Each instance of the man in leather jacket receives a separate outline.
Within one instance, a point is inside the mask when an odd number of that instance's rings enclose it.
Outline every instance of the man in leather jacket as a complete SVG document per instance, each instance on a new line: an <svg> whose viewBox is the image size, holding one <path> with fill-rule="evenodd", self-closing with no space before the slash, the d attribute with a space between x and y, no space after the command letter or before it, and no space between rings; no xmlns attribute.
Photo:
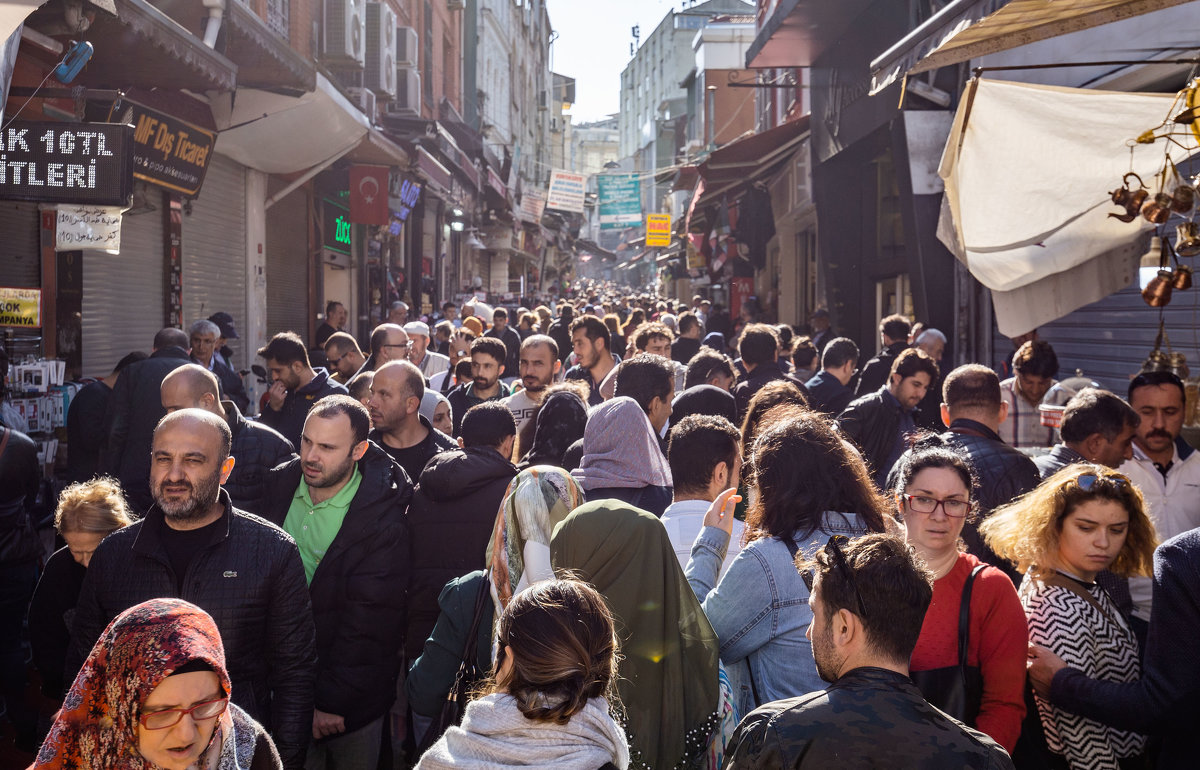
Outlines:
<svg viewBox="0 0 1200 770"><path fill-rule="evenodd" d="M65 679L71 681L108 623L124 610L151 598L176 597L198 605L213 617L225 645L234 701L268 729L288 770L302 769L312 720L316 648L313 618L300 555L295 542L283 530L232 506L228 493L220 487L232 468L230 428L222 418L201 409L184 409L164 417L153 433L150 485L155 502L143 519L104 538L91 558L76 609Z"/></svg>
<svg viewBox="0 0 1200 770"><path fill-rule="evenodd" d="M832 538L807 567L813 583L809 602L814 616L808 630L819 675L831 684L826 690L762 705L743 718L726 748L725 770L759 770L848 767L948 769L975 768L999 769L1014 767L1006 751L985 734L966 726L929 705L909 677L908 663L932 597L931 577L909 546L893 535L872 534L841 544Z"/></svg>

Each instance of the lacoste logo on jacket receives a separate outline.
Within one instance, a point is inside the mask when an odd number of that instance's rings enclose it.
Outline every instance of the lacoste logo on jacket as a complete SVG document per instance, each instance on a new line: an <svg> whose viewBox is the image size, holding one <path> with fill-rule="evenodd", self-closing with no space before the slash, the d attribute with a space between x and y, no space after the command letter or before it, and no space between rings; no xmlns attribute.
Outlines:
<svg viewBox="0 0 1200 770"><path fill-rule="evenodd" d="M223 577L228 578L236 578L238 573L235 571L223 571Z"/></svg>

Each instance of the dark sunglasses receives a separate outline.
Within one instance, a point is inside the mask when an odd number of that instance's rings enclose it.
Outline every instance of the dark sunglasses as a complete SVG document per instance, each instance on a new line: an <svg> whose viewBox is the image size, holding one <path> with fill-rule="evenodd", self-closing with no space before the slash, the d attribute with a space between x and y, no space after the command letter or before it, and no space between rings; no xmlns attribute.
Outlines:
<svg viewBox="0 0 1200 770"><path fill-rule="evenodd" d="M1074 485L1086 493L1091 493L1099 486L1110 484L1118 490L1123 489L1131 483L1126 477L1116 474L1100 474L1088 473L1079 475L1074 481Z"/></svg>
<svg viewBox="0 0 1200 770"><path fill-rule="evenodd" d="M835 534L830 537L824 550L849 583L854 590L860 617L866 617L865 602L857 585L853 572L841 547L849 543L849 539L846 535ZM801 577L811 595L813 589L814 577L812 570L805 569L801 573Z"/></svg>

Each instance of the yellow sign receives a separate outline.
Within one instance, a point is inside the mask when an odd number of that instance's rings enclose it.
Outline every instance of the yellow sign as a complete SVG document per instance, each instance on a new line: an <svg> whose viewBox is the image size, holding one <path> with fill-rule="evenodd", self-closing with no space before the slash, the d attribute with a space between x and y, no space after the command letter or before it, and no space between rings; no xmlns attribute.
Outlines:
<svg viewBox="0 0 1200 770"><path fill-rule="evenodd" d="M41 328L41 289L13 288L0 287L0 326L32 328Z"/></svg>
<svg viewBox="0 0 1200 770"><path fill-rule="evenodd" d="M686 246L686 263L688 269L701 269L707 267L707 259L705 255L699 251L693 238L690 237L685 240ZM701 238L704 236L696 236Z"/></svg>
<svg viewBox="0 0 1200 770"><path fill-rule="evenodd" d="M650 247L668 247L671 242L671 216L667 214L648 214L646 222L646 235L645 246Z"/></svg>

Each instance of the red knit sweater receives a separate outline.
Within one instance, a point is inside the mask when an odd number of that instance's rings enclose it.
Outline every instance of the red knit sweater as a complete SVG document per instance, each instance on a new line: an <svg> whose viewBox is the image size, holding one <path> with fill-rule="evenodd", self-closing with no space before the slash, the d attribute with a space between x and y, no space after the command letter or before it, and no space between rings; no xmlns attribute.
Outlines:
<svg viewBox="0 0 1200 770"><path fill-rule="evenodd" d="M1026 675L1028 635L1026 618L1013 584L1003 572L989 565L977 575L972 589L968 653L968 665L980 667L983 679L983 694L981 708L975 727L990 736L1011 753L1019 736L1025 711L1023 691ZM910 669L914 671L929 670L957 665L957 638L960 601L966 578L980 561L970 554L961 553L953 569L934 583L932 602L926 614L919 639L911 657Z"/></svg>

